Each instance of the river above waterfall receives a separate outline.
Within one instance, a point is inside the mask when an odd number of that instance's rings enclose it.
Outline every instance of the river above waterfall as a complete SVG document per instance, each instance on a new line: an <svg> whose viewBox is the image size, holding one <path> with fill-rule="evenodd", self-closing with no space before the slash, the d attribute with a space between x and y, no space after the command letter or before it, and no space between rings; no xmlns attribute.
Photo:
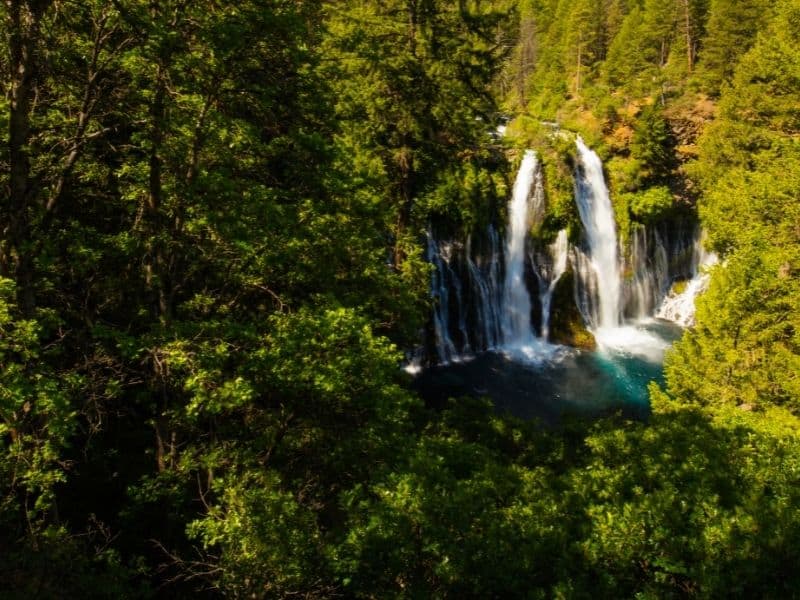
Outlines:
<svg viewBox="0 0 800 600"><path fill-rule="evenodd" d="M592 352L553 346L543 349L538 358L527 358L505 351L489 351L449 364L432 367L419 373L414 380L414 386L431 406L442 406L449 398L472 397L489 397L499 413L508 413L525 420L536 419L553 426L568 416L597 417L620 411L628 417L645 420L649 413L648 387L651 381L663 382L663 353L680 336L682 329L671 323L655 319L625 326L612 335L606 332L609 343Z"/></svg>

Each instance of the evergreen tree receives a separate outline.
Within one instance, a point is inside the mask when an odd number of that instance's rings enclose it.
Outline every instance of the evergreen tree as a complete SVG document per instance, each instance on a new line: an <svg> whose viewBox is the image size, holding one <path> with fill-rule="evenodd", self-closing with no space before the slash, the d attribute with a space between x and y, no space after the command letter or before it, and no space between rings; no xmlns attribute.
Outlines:
<svg viewBox="0 0 800 600"><path fill-rule="evenodd" d="M330 68L330 77L337 82L337 115L347 126L344 133L354 155L367 153L378 158L382 167L380 192L391 198L393 204L394 262L399 266L412 251L418 233L413 228L413 212L421 197L432 190L445 171L458 162L453 157L460 156L461 162L479 165L497 160L489 155L487 129L491 125L496 109L490 86L506 50L497 45L498 27L504 18L504 12L480 2L461 3L457 8L446 3L409 1L370 5L359 2L332 5L329 14L331 33L328 54L338 59Z"/></svg>
<svg viewBox="0 0 800 600"><path fill-rule="evenodd" d="M712 95L718 96L724 83L730 83L738 61L754 42L757 34L769 20L775 2L761 0L745 0L734 2L727 0L711 0L706 34L702 41L702 52L700 68L700 76L705 87Z"/></svg>
<svg viewBox="0 0 800 600"><path fill-rule="evenodd" d="M0 597L287 597L790 597L798 589L800 473L800 149L800 54L800 1L524 0L397 0L192 2L6 0L0 7L4 93L0 99L0 283ZM646 424L614 416L547 429L498 414L491 402L464 399L426 408L398 367L426 317L429 267L421 257L420 232L432 220L467 234L497 217L497 204L506 200L507 145L497 139L497 77L509 55L517 103L532 112L511 127L541 144L550 204L547 225L555 231L574 220L572 142L535 123L553 115L598 138L624 219L663 223L684 176L676 155L700 157L688 167L710 247L723 258L698 306L698 321L667 359L667 390L651 386L652 414ZM686 85L691 75L719 100L717 121L706 126L704 104ZM685 120L704 130L699 146L682 125ZM517 29L523 39L512 57L509 36Z"/></svg>
<svg viewBox="0 0 800 600"><path fill-rule="evenodd" d="M787 404L794 412L799 408L796 372L800 359L796 303L800 293L795 272L800 244L796 195L800 160L795 139L800 126L795 94L800 78L800 65L796 51L800 6L796 1L784 3L766 35L761 37L738 65L732 87L723 94L720 118L701 140L701 159L694 169L706 192L699 209L712 246L726 259L726 266L716 271L710 292L701 304L698 328L681 342L668 370L671 389L681 395L707 403L732 402L748 406L760 406L766 403Z"/></svg>

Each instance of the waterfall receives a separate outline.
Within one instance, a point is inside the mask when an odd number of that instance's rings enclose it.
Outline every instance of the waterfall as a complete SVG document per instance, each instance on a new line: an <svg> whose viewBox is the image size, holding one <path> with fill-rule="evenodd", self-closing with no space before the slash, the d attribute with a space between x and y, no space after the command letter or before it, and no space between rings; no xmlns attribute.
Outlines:
<svg viewBox="0 0 800 600"><path fill-rule="evenodd" d="M579 136L577 142L579 165L575 180L576 199L588 246L588 254L578 250L574 253L575 270L578 275L576 282L576 298L579 307L595 337L599 350L604 353L613 352L639 356L652 363L660 363L668 345L666 341L637 324L623 325L622 272L620 266L614 213L603 175L602 164L598 156L586 146Z"/></svg>
<svg viewBox="0 0 800 600"><path fill-rule="evenodd" d="M431 266L430 291L432 302L433 341L438 362L444 364L468 358L472 353L499 347L503 339L501 311L502 288L499 283L502 276L502 251L498 234L491 224L482 240L487 247L474 250L472 236L467 237L466 244L450 241L439 241L430 227L427 233L427 258Z"/></svg>
<svg viewBox="0 0 800 600"><path fill-rule="evenodd" d="M525 151L508 206L508 222L503 240L494 225L473 232L464 240L437 236L432 224L427 234L427 258L432 266L430 284L433 309L427 350L413 364L450 363L487 350L503 351L524 362L538 362L559 353L558 347L548 345L553 298L558 282L570 267L574 272L575 302L585 322L595 336L601 350L610 349L643 356L659 362L666 346L647 330L646 320L655 316L686 326L693 324L695 296L707 286L708 276L700 264L709 264L713 257L705 256L694 224L678 219L652 226L638 225L631 233L630 251L624 254L619 251L614 214L599 157L577 138L578 164L575 174L575 197L585 235L585 243L578 247L570 246L566 230L560 231L552 245L543 245L528 233L544 220L546 200L539 161L534 151ZM536 337L532 312L541 307L541 338ZM690 279L684 290L669 292L672 283ZM527 283L537 290L532 298Z"/></svg>
<svg viewBox="0 0 800 600"><path fill-rule="evenodd" d="M505 245L501 245L497 230L491 224L475 245L471 234L465 244L438 240L431 228L427 235L427 258L433 267L430 286L433 303L432 320L434 340L438 361L445 364L460 359L474 352L502 349L526 359L538 358L545 344L537 343L531 320L532 303L526 280L526 270L532 265L527 259L526 249L530 226L543 218L545 207L544 191L537 158L534 152L528 150L524 155L509 203ZM543 301L542 323L549 322L550 299L556 283L566 269L567 241L566 232L562 232L550 250L553 260L553 269L540 296ZM534 275L541 279L539 271L534 266Z"/></svg>
<svg viewBox="0 0 800 600"><path fill-rule="evenodd" d="M709 269L719 261L717 255L706 251L703 244L704 237L701 233L696 238L693 255L693 271L691 279L685 283L685 288L681 291L673 291L663 299L656 312L656 317L674 322L684 327L692 327L695 323L695 304L697 296L707 289L710 279Z"/></svg>
<svg viewBox="0 0 800 600"><path fill-rule="evenodd" d="M668 291L671 283L671 279L669 271L669 258L666 244L657 230L649 230L643 226L639 226L632 233L630 268L633 277L626 287L626 314L640 320L651 317L655 309Z"/></svg>
<svg viewBox="0 0 800 600"><path fill-rule="evenodd" d="M492 341L486 346L493 349L502 343L501 306L501 299L502 289L499 283L500 281L502 267L500 262L502 258L500 240L497 230L490 224L488 231L490 246L490 257L487 282L490 294L489 298L492 317L492 321L487 327L487 339L491 338Z"/></svg>
<svg viewBox="0 0 800 600"><path fill-rule="evenodd" d="M590 258L580 247L574 247L572 251L570 258L575 275L575 302L585 324L590 327L595 327L599 321L598 306L598 276Z"/></svg>
<svg viewBox="0 0 800 600"><path fill-rule="evenodd" d="M561 230L558 234L556 241L548 248L553 265L548 284L542 287L540 295L542 310L542 339L546 341L549 339L549 327L551 312L551 306L552 298L556 285L567 269L569 248L568 236L566 230Z"/></svg>
<svg viewBox="0 0 800 600"><path fill-rule="evenodd" d="M447 364L458 354L449 333L449 303L450 298L449 291L450 287L442 251L430 230L427 235L427 259L434 267L431 271L431 292L434 301L433 310L433 320L435 335L435 343L440 361Z"/></svg>
<svg viewBox="0 0 800 600"><path fill-rule="evenodd" d="M515 347L530 345L534 339L531 324L531 302L525 279L525 247L530 224L530 206L529 199L536 175L538 163L535 153L529 150L525 154L514 186L513 193L509 206L509 224L507 232L505 263L505 278L503 290L503 341L506 346Z"/></svg>
<svg viewBox="0 0 800 600"><path fill-rule="evenodd" d="M472 237L468 238L466 254L467 272L470 289L473 290L476 316L475 330L479 339L477 348L487 349L496 347L500 344L501 332L499 305L499 290L497 284L499 269L499 245L498 236L493 226L488 227L488 238L490 247L488 264L488 268L482 269L478 266L472 256Z"/></svg>
<svg viewBox="0 0 800 600"><path fill-rule="evenodd" d="M620 326L620 315L621 279L618 259L616 227L613 209L604 179L601 160L593 151L588 148L579 135L577 143L580 165L576 177L575 192L581 220L584 226L589 249L589 262L596 278L595 283L599 307L593 313L592 327L596 329L605 328L614 328Z"/></svg>

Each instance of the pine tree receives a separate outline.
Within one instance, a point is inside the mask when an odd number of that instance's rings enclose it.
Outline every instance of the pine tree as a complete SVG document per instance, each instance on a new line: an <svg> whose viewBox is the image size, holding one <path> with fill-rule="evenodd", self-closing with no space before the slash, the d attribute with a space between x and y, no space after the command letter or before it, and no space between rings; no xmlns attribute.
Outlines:
<svg viewBox="0 0 800 600"><path fill-rule="evenodd" d="M700 78L710 94L718 96L724 84L730 82L739 59L751 46L755 41L757 33L768 23L775 3L767 0L744 0L733 2L729 0L711 0L706 33L702 40L702 48L700 58Z"/></svg>

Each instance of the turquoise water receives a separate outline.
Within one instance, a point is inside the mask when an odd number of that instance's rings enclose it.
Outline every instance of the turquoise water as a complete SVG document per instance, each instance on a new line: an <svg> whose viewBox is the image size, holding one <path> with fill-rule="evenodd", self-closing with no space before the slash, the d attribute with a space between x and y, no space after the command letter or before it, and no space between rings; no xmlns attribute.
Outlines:
<svg viewBox="0 0 800 600"><path fill-rule="evenodd" d="M551 357L539 362L523 362L500 352L488 352L462 362L432 368L420 374L415 381L415 386L431 405L440 405L452 397L490 397L499 412L507 412L524 419L536 418L553 425L568 415L595 417L620 411L631 418L646 419L650 411L647 388L652 381L663 383L663 349L679 337L681 330L667 323L654 321L638 328L650 334L658 351L644 353L638 348L628 351L624 347L593 352L585 352L565 348Z"/></svg>

